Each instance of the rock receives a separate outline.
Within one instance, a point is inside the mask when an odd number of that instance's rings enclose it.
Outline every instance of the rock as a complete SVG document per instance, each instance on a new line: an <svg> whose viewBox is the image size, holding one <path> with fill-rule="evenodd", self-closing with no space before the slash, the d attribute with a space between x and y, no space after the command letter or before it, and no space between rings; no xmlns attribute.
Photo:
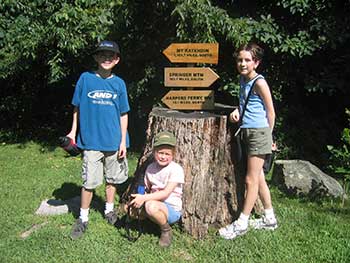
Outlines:
<svg viewBox="0 0 350 263"><path fill-rule="evenodd" d="M280 190L294 196L306 196L312 199L314 199L327 197L336 198L344 196L344 190L338 181L326 174L314 165L307 161L301 160L277 160L276 159L272 176L272 182L278 186Z"/></svg>
<svg viewBox="0 0 350 263"><path fill-rule="evenodd" d="M58 215L68 213L69 209L67 204L63 201L59 200L51 200L47 199L43 201L42 201L39 207L35 213L35 214L40 215Z"/></svg>
<svg viewBox="0 0 350 263"><path fill-rule="evenodd" d="M77 196L67 200L62 201L64 200L47 199L41 202L41 203L35 214L40 215L56 215L65 214L69 212L74 212L72 213L78 214L80 206L80 196Z"/></svg>

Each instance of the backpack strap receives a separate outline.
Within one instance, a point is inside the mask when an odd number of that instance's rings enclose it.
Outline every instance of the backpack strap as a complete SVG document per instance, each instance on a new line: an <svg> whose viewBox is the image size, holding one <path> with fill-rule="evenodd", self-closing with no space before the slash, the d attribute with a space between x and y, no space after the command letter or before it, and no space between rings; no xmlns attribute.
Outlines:
<svg viewBox="0 0 350 263"><path fill-rule="evenodd" d="M125 226L127 237L127 238L129 241L134 242L140 237L142 233L142 229L140 215L142 207L138 209L137 210L137 235L135 236L134 237L131 233L130 227L132 219L131 214L131 208L129 205L128 209L125 222Z"/></svg>
<svg viewBox="0 0 350 263"><path fill-rule="evenodd" d="M244 105L242 111L241 115L240 113L239 127L241 126L243 118L247 105L249 101L250 96L254 88L255 84L258 79L262 79L263 77L260 75L258 75L254 80L249 91Z"/></svg>

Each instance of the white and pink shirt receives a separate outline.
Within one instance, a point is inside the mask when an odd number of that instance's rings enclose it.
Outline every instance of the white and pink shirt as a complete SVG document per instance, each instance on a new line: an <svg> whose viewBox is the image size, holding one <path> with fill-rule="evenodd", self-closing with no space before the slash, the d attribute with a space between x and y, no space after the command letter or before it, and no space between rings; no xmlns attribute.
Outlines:
<svg viewBox="0 0 350 263"><path fill-rule="evenodd" d="M166 200L163 201L166 202L174 208L174 210L181 212L182 208L182 198L184 179L184 172L182 167L178 164L173 161L164 167L159 166L157 162L152 163L147 167L144 178L146 187L150 190L151 193L159 191L165 189L166 185L170 182L175 182L179 184L176 187Z"/></svg>

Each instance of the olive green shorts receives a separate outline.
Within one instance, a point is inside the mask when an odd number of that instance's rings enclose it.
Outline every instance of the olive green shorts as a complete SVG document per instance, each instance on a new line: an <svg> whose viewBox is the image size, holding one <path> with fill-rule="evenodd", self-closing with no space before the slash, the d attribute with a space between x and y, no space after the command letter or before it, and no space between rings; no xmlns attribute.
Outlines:
<svg viewBox="0 0 350 263"><path fill-rule="evenodd" d="M271 154L272 152L272 136L271 129L268 127L264 128L242 128L243 139L246 149L248 155L260 155Z"/></svg>
<svg viewBox="0 0 350 263"><path fill-rule="evenodd" d="M82 177L83 181L83 187L86 189L94 189L103 183L103 179L105 178L106 182L110 184L120 184L125 182L128 178L128 164L126 158L120 159L118 157L118 152L116 151L111 152L87 150L84 150L83 155Z"/></svg>

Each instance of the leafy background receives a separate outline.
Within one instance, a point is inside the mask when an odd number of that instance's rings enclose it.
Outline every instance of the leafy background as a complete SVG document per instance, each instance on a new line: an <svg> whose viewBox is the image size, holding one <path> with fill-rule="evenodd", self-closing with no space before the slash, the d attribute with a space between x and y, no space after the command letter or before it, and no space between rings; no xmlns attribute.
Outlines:
<svg viewBox="0 0 350 263"><path fill-rule="evenodd" d="M343 129L349 126L345 111L349 106L349 68L346 62L350 59L349 44L349 1L301 0L245 1L238 0L224 1L205 0L105 1L100 0L48 1L38 0L32 1L22 0L16 1L2 0L0 4L0 91L1 139L7 141L29 140L48 141L69 131L72 111L70 103L75 84L81 72L94 68L90 53L100 39L114 39L120 44L122 55L121 62L114 71L127 82L131 106L129 131L132 139L132 149L138 151L142 146L147 116L152 107L160 104L160 100L167 91L163 84L163 67L172 65L161 53L170 44L176 42L218 42L220 46L218 66L210 65L221 77L213 86L217 96L216 101L237 106L237 77L232 56L236 46L252 39L264 47L266 55L260 70L266 77L273 92L277 111L276 133L280 151L278 157L307 159L322 167L329 167L330 155L327 145L341 147L344 143L341 139Z"/></svg>

